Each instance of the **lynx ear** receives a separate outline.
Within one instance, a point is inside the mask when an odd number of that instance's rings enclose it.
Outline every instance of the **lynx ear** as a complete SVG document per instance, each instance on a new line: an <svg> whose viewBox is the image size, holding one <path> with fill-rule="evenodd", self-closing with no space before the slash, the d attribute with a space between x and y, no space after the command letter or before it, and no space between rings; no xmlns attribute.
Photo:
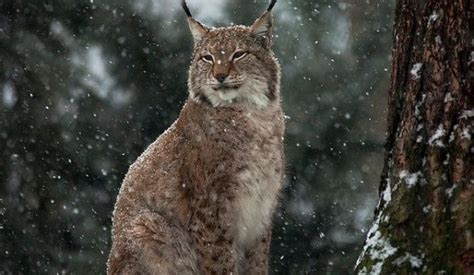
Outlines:
<svg viewBox="0 0 474 275"><path fill-rule="evenodd" d="M191 17L188 17L188 22L190 30L195 41L196 42L200 41L205 34L209 31L209 28L204 25L198 21Z"/></svg>
<svg viewBox="0 0 474 275"><path fill-rule="evenodd" d="M252 25L250 28L252 35L258 38L263 40L267 45L271 45L272 28L273 24L273 20L271 11L277 1L276 0L272 0L269 5L269 6L264 14L259 17Z"/></svg>
<svg viewBox="0 0 474 275"><path fill-rule="evenodd" d="M183 9L186 13L189 27L195 42L196 42L200 41L205 34L209 31L209 28L193 18L191 13L185 1L186 0L182 0L181 4L182 4Z"/></svg>

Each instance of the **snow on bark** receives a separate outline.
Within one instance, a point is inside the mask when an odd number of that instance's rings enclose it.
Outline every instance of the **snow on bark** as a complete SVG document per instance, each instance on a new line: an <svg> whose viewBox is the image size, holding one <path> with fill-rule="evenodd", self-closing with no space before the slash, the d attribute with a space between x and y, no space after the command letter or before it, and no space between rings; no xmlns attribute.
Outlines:
<svg viewBox="0 0 474 275"><path fill-rule="evenodd" d="M474 243L472 235L472 198L474 194L472 140L472 118L474 114L471 81L472 53L469 47L469 25L474 14L466 10L469 6L467 0L440 1L426 0L422 5L416 0L397 0L394 40L388 106L388 132L384 167L381 177L380 200L375 212L375 219L355 268L355 272L361 274L474 274Z"/></svg>
<svg viewBox="0 0 474 275"><path fill-rule="evenodd" d="M364 248L362 253L357 262L358 266L364 257L369 256L373 262L373 266L366 268L362 269L358 274L365 274L369 273L374 274L379 274L381 271L382 265L385 259L394 254L398 250L390 244L389 240L383 237L379 226L381 222L386 222L386 218L382 220L382 212L379 213L368 233ZM379 203L379 206L384 203L387 203L391 201L391 187L390 180L386 178L386 185L385 189L382 193L382 199Z"/></svg>
<svg viewBox="0 0 474 275"><path fill-rule="evenodd" d="M422 176L422 173L419 171L414 173L410 173L406 170L402 170L399 175L400 179L403 179L404 181L407 185L410 188L414 187L418 181L420 176Z"/></svg>
<svg viewBox="0 0 474 275"><path fill-rule="evenodd" d="M445 136L446 132L442 124L440 124L434 135L431 136L428 141L428 144L432 146L444 147L445 146L442 141L441 138Z"/></svg>
<svg viewBox="0 0 474 275"><path fill-rule="evenodd" d="M411 76L412 74L413 79L419 79L421 77L420 72L420 71L423 66L423 64L421 63L416 63L416 65L415 63L410 71Z"/></svg>

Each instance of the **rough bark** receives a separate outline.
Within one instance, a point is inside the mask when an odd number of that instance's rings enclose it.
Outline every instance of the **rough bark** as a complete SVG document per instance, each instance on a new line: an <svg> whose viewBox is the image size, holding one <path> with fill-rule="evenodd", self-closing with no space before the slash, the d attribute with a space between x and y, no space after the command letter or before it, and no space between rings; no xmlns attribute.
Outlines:
<svg viewBox="0 0 474 275"><path fill-rule="evenodd" d="M395 19L389 97L388 134L383 172L380 187L380 200L375 212L375 220L368 234L366 242L355 269L357 273L388 274L473 274L474 250L473 234L474 202L473 160L472 133L474 112L473 105L473 52L472 43L474 1L465 0L397 0Z"/></svg>

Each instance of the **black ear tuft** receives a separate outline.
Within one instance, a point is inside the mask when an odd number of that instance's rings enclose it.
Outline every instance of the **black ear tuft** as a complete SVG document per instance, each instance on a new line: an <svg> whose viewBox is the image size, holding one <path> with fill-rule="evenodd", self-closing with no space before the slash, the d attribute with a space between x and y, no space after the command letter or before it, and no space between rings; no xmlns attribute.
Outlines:
<svg viewBox="0 0 474 275"><path fill-rule="evenodd" d="M189 9L185 0L182 0L181 4L183 9L188 17L192 17L192 15Z"/></svg>
<svg viewBox="0 0 474 275"><path fill-rule="evenodd" d="M271 0L271 1L268 8L267 7L267 11L271 11L276 3L278 1L276 0Z"/></svg>

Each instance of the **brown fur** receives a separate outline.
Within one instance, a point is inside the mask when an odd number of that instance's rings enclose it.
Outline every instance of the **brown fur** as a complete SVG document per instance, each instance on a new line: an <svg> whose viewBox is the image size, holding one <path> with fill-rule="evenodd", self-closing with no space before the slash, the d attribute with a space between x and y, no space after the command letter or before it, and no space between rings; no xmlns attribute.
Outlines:
<svg viewBox="0 0 474 275"><path fill-rule="evenodd" d="M257 22L250 28L240 26L210 30L203 27L196 42L189 80L190 97L184 106L177 121L153 143L145 151L130 168L123 182L114 211L112 237L113 243L108 262L108 274L266 274L271 233L271 218L277 203L283 175L283 144L284 121L279 98L279 67L269 47L269 31L263 39L260 32L256 37L251 28L271 20L267 12L264 22ZM240 86L229 89L235 96L228 100L226 89L213 89L215 65L228 66L228 81L239 81ZM203 52L210 53L228 63L222 64L204 62L200 57ZM248 52L247 56L237 61L231 61L230 56L238 48ZM224 94L224 98L209 98L220 92Z"/></svg>

